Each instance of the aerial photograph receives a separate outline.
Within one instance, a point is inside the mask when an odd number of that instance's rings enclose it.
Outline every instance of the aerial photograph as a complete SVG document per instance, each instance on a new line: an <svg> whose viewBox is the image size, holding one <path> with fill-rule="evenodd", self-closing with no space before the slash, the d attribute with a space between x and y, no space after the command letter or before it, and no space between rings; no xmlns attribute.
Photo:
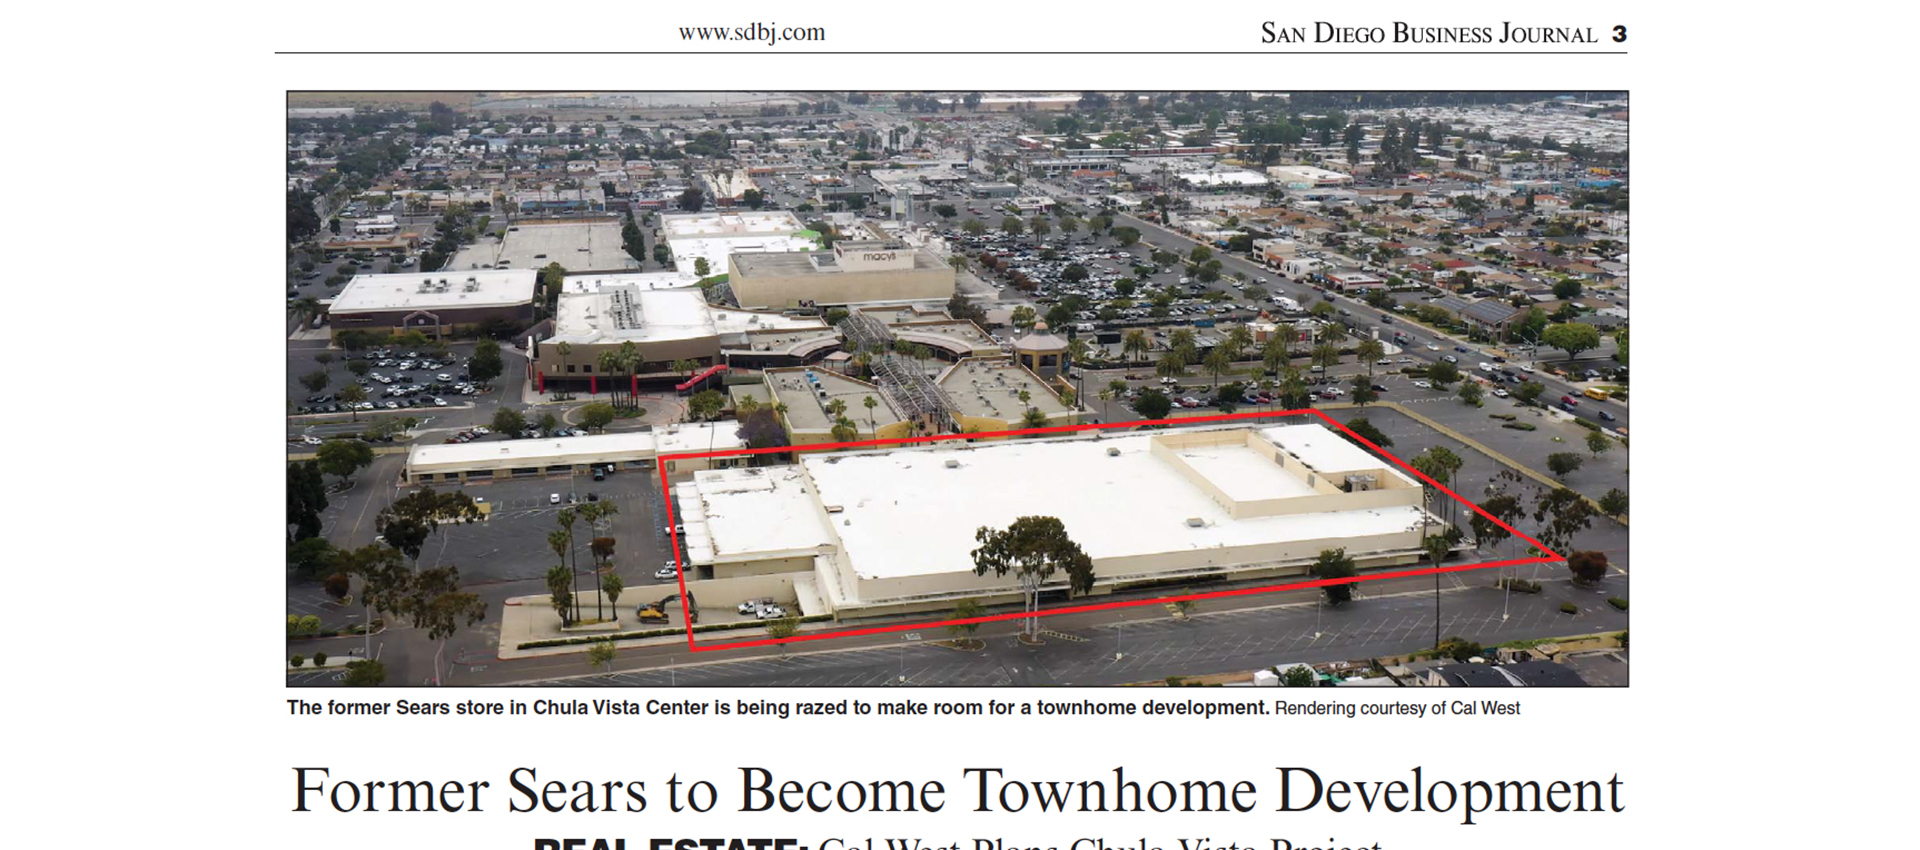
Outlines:
<svg viewBox="0 0 1920 850"><path fill-rule="evenodd" d="M293 91L285 96L286 681L289 687L530 685L544 687L883 686L1627 687L1629 678L1629 97L1625 91Z"/></svg>

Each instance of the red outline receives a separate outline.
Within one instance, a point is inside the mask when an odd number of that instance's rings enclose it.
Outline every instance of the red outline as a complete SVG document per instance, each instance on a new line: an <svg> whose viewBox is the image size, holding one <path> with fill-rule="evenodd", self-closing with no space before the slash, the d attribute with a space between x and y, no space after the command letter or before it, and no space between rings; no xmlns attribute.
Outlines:
<svg viewBox="0 0 1920 850"><path fill-rule="evenodd" d="M1542 552L1543 556L1380 572L1350 578L1310 580L1275 585L1134 600L1057 607L1038 611L1035 617L1162 604L1173 601L1213 599L1452 572L1561 561L1565 558L1524 534L1317 409L1310 409L1240 413L1165 419L1083 424L980 433L918 436L891 439L669 454L656 457L669 533L673 548L689 650L695 652L712 651L924 629L945 626L1021 619L1029 616L1024 612L803 634L779 639L771 638L700 645L695 641L686 593L685 579L666 468L669 460L812 451L1036 434L1058 434L1092 429L1131 428L1147 425L1178 425L1312 414L1398 465Z"/></svg>

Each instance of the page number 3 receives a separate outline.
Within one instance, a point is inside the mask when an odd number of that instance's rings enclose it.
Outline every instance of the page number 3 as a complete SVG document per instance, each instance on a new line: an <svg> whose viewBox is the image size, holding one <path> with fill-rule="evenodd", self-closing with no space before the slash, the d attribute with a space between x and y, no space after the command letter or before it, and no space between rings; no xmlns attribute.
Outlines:
<svg viewBox="0 0 1920 850"><path fill-rule="evenodd" d="M1616 25L1612 27L1613 32L1612 41L1619 43L1626 41L1627 37L1627 28L1623 25Z"/></svg>

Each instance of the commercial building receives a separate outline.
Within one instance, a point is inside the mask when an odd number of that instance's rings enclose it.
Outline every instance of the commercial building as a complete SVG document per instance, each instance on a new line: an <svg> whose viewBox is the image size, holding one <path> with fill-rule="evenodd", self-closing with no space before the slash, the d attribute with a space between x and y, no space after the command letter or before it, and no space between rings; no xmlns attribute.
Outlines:
<svg viewBox="0 0 1920 850"><path fill-rule="evenodd" d="M515 330L533 323L533 301L537 275L530 269L366 275L355 276L326 306L333 333L348 331L393 332L416 330L436 338L475 331L484 323L511 324Z"/></svg>
<svg viewBox="0 0 1920 850"><path fill-rule="evenodd" d="M700 289L679 273L645 273L641 274L570 276L565 280L553 321L552 334L531 347L535 387L543 392L552 381L598 393L603 382L616 376L636 382L688 376L670 369L674 361L688 360L705 367L719 362L725 349L773 354L775 338L766 334L805 333L813 340L832 332L819 318L785 316L778 313L736 309L709 304ZM641 360L633 370L600 368L601 355L629 344L633 345ZM803 345L804 339L793 339L780 346L780 352L803 358L827 353L833 345Z"/></svg>
<svg viewBox="0 0 1920 850"><path fill-rule="evenodd" d="M777 308L850 304L879 301L946 300L954 293L955 269L929 253L896 240L841 240L830 250L799 253L733 253L730 258L730 285L739 304L748 307Z"/></svg>
<svg viewBox="0 0 1920 850"><path fill-rule="evenodd" d="M713 423L691 423L667 426L649 431L625 432L576 437L486 441L446 444L417 444L410 448L402 479L407 484L465 485L516 478L543 478L590 474L594 466L619 470L654 470L659 455L716 451L743 447L736 422L725 421ZM746 455L723 458L669 460L668 474L745 465Z"/></svg>
<svg viewBox="0 0 1920 850"><path fill-rule="evenodd" d="M1281 165L1267 167L1267 175L1286 189L1306 189L1349 185L1353 183L1352 175L1308 165Z"/></svg>
<svg viewBox="0 0 1920 850"><path fill-rule="evenodd" d="M673 488L690 561L715 579L775 576L785 581L805 613L847 617L950 609L962 597L997 603L1018 598L1014 578L975 575L970 554L980 527L1004 528L1021 516L1055 516L1093 560L1095 595L1141 586L1303 574L1323 550L1342 549L1362 567L1409 563L1418 558L1424 521L1419 484L1319 424L1256 428L1240 426L968 444L943 443L886 450L804 453L796 465L699 471ZM1062 600L1066 576L1058 574L1043 587L1043 600ZM1111 492L1121 497L1089 499L1088 491ZM703 604L726 603L703 592Z"/></svg>
<svg viewBox="0 0 1920 850"><path fill-rule="evenodd" d="M783 211L745 212L664 214L660 217L659 238L669 246L677 270L688 275L694 274L699 260L706 259L709 277L732 273L730 258L733 254L798 252L818 249L817 235L807 230L794 213Z"/></svg>
<svg viewBox="0 0 1920 850"><path fill-rule="evenodd" d="M461 270L494 268L539 269L556 262L569 273L598 273L637 270L641 263L625 251L621 223L608 218L602 221L582 221L562 223L521 223L510 226L499 238L484 237L478 242L461 249L447 265L450 270Z"/></svg>
<svg viewBox="0 0 1920 850"><path fill-rule="evenodd" d="M963 432L994 432L1077 424L1080 410L1062 400L1056 387L1011 358L964 359L942 372L935 383L945 396L956 428Z"/></svg>

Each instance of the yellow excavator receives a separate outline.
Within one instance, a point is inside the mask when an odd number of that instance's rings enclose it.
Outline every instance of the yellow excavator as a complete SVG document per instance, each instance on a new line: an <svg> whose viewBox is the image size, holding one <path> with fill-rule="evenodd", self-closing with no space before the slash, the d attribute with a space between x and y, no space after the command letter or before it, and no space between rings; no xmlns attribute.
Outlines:
<svg viewBox="0 0 1920 850"><path fill-rule="evenodd" d="M641 623L658 624L666 624L670 622L668 605L680 599L680 594L671 594L658 601L641 605L636 611L636 615ZM698 624L698 609L692 594L687 594L686 599L690 623Z"/></svg>

